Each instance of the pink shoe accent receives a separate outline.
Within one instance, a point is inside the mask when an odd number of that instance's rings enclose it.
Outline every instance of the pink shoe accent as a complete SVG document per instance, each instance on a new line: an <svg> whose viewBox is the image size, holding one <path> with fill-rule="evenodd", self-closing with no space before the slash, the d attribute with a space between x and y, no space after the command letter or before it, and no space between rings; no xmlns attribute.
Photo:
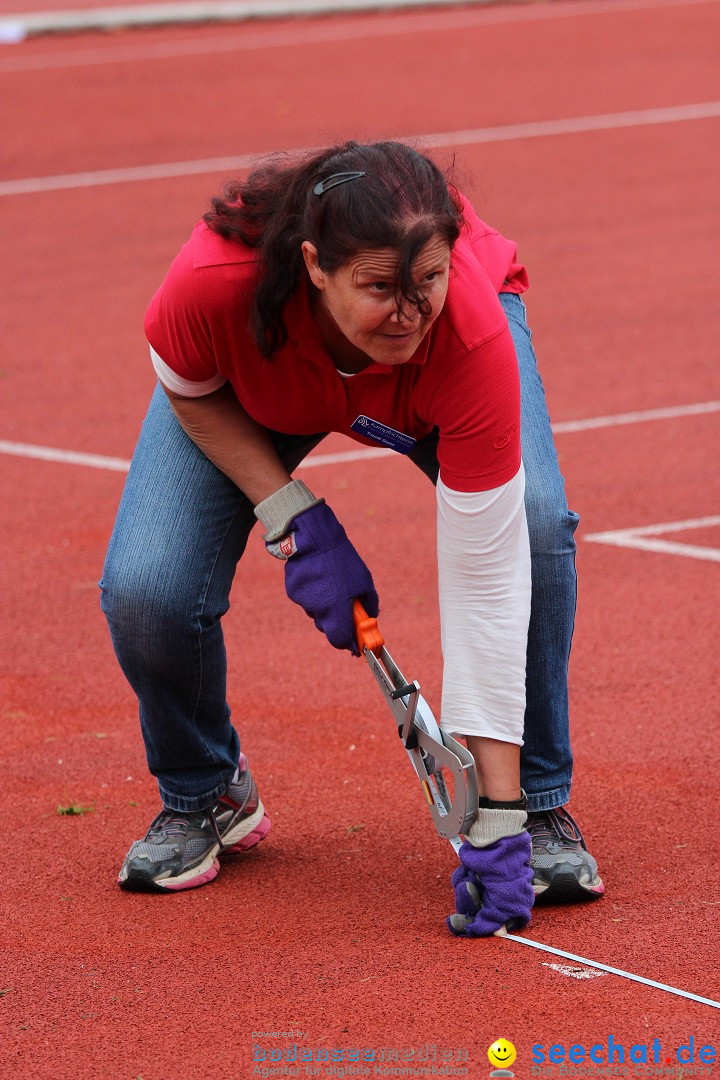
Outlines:
<svg viewBox="0 0 720 1080"><path fill-rule="evenodd" d="M208 869L198 876L181 883L169 884L165 885L162 881L158 882L162 887L168 891L179 891L197 887L210 882L218 875L220 867L219 861L216 857L213 863Z"/></svg>
<svg viewBox="0 0 720 1080"><path fill-rule="evenodd" d="M244 837L231 846L223 849L223 853L239 853L244 852L253 848L265 838L271 828L271 821L266 811L263 817L259 823Z"/></svg>

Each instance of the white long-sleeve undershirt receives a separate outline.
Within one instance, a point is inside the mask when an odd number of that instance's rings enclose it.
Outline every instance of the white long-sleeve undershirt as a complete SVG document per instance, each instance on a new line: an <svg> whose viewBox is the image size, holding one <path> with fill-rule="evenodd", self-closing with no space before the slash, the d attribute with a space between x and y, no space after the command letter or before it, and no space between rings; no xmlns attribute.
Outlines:
<svg viewBox="0 0 720 1080"><path fill-rule="evenodd" d="M524 504L524 472L522 466L514 478L497 489L475 493L456 492L437 482L437 544L441 637L444 661L441 726L447 733L483 736L522 745L524 720L527 635L530 609L530 552Z"/></svg>
<svg viewBox="0 0 720 1080"><path fill-rule="evenodd" d="M178 375L173 369L169 367L151 346L150 351L151 361L157 377L165 388L181 396L191 398L206 396L222 387L227 381L225 377L218 373L207 380L199 382L189 380Z"/></svg>

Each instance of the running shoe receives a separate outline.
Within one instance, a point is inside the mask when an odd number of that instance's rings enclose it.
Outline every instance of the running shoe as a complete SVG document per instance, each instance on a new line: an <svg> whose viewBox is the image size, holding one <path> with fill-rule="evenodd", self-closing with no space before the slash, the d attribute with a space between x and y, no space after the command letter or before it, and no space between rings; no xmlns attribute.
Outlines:
<svg viewBox="0 0 720 1080"><path fill-rule="evenodd" d="M218 855L249 851L266 836L271 826L245 758L241 755L237 771L227 791L212 807L193 813L182 813L164 808L152 822L144 839L133 843L126 857L118 877L118 883L122 889L130 891L155 892L179 891L200 886L214 880L219 871Z"/></svg>
<svg viewBox="0 0 720 1080"><path fill-rule="evenodd" d="M579 827L569 812L563 806L550 810L528 813L526 828L530 834L532 843L531 866L534 872L533 885L537 903L558 903L600 898L604 893L604 885L598 874L596 861L589 853Z"/></svg>

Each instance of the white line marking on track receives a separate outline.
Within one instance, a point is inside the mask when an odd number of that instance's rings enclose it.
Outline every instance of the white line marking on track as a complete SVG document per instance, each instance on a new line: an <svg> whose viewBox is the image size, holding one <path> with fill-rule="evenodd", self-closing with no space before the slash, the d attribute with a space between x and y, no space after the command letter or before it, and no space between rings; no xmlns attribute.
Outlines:
<svg viewBox="0 0 720 1080"><path fill-rule="evenodd" d="M642 422L679 418L691 415L698 415L720 411L720 401L709 401L692 405L688 405L655 409L604 416L576 421L560 422L553 424L553 433L569 433Z"/></svg>
<svg viewBox="0 0 720 1080"><path fill-rule="evenodd" d="M689 416L720 411L720 400L679 406L605 416L576 421L560 422L551 426L554 433L573 433L613 426ZM126 459L95 454L65 450L5 440L0 440L0 453L16 456L123 472L127 472L131 461ZM300 464L300 469L365 460L397 456L395 451L385 448L367 448L328 454L313 454ZM672 531L672 527L663 527L660 531ZM613 535L617 533L596 534L596 536ZM622 530L623 534L638 530Z"/></svg>
<svg viewBox="0 0 720 1080"><path fill-rule="evenodd" d="M649 538L665 534L720 526L720 515L669 523L655 524L620 530L613 530L584 536L585 541L665 554L669 554L709 561L720 561L720 548L710 548L696 545Z"/></svg>
<svg viewBox="0 0 720 1080"><path fill-rule="evenodd" d="M64 190L134 182L138 182L219 172L241 171L252 166L263 156L259 153L181 162L110 169L20 180L0 182L0 196L20 195L55 190Z"/></svg>
<svg viewBox="0 0 720 1080"><path fill-rule="evenodd" d="M300 468L315 467L385 457L397 456L397 452L387 448L367 448L367 449L327 454L317 454L307 458L301 463Z"/></svg>
<svg viewBox="0 0 720 1080"><path fill-rule="evenodd" d="M604 977L605 972L599 971L578 966L573 966L565 964L559 964L543 962L543 966L551 969L562 975L578 980L583 980Z"/></svg>
<svg viewBox="0 0 720 1080"><path fill-rule="evenodd" d="M619 976L715 1008L720 1010L720 1002L707 998L661 983L634 974L621 969L614 968L583 957L572 954L524 937L512 934L504 934L499 940L508 939L539 950L571 960L577 963Z"/></svg>
<svg viewBox="0 0 720 1080"><path fill-rule="evenodd" d="M88 453L69 451L29 444L0 440L0 453L21 457L67 464L79 465L113 471L128 472L130 460Z"/></svg>
<svg viewBox="0 0 720 1080"><path fill-rule="evenodd" d="M122 472L128 472L131 460L89 453L71 451L36 445L0 440L0 453L20 457ZM384 448L367 448L367 449L329 454L316 454L308 458L299 465L302 469L397 455L395 451Z"/></svg>
<svg viewBox="0 0 720 1080"><path fill-rule="evenodd" d="M56 31L99 29L123 29L134 26L155 26L163 24L188 24L213 21L234 22L260 18L267 19L314 15L341 15L454 5L457 0L176 0L172 2L137 4L133 6L112 6L74 10L57 10L10 14L0 19L0 40L16 44L28 35ZM474 0L481 5L489 0Z"/></svg>
<svg viewBox="0 0 720 1080"><path fill-rule="evenodd" d="M615 130L632 127L720 118L720 101L708 102L615 113L540 121L428 134L393 136L401 141L427 148L449 147L486 144L542 137ZM264 151L251 154L103 170L4 181L0 182L0 196L14 196L56 190L65 190L131 182L138 182L219 172L238 172L253 165L262 158ZM294 150L289 153L299 153L303 150Z"/></svg>
<svg viewBox="0 0 720 1080"><path fill-rule="evenodd" d="M389 13L384 18L349 21L339 15L329 26L327 20L297 23L291 27L249 28L241 33L226 33L196 39L123 45L113 42L102 48L76 49L61 53L38 53L28 56L7 56L0 59L0 74L148 60L152 61L187 56L215 55L285 47L296 49L317 44L443 32L454 32L487 26L552 20L569 17L615 14L712 3L716 0L643 0L573 0L569 3L558 0L552 3L482 8L478 10L445 11L441 15L418 12L410 16Z"/></svg>

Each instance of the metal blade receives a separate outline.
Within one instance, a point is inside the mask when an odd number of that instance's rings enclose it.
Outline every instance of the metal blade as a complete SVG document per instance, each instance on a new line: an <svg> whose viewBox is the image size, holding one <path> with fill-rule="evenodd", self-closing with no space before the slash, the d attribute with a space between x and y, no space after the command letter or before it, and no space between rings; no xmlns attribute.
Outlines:
<svg viewBox="0 0 720 1080"><path fill-rule="evenodd" d="M450 736L441 731L428 704L419 692L420 688L417 682L408 684L384 645L377 655L364 647L363 654L395 719L399 733L414 769L423 787L436 828L440 836L449 840L457 852L460 845L459 835L469 828L476 815L478 803L478 790L474 759L466 748ZM451 780L451 795L442 771L446 769Z"/></svg>

